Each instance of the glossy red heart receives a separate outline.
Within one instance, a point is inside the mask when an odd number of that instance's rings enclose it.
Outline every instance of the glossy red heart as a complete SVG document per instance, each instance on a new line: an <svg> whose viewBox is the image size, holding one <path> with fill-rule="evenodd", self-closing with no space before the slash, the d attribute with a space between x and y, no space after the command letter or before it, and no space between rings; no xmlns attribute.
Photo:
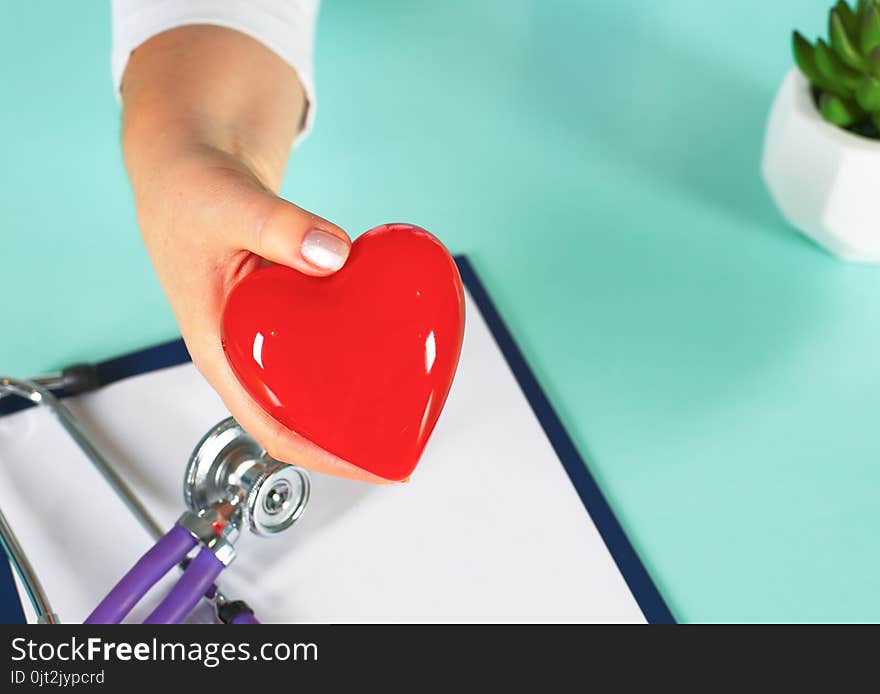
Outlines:
<svg viewBox="0 0 880 694"><path fill-rule="evenodd" d="M222 341L228 361L245 389L274 419L335 456L383 478L396 481L406 479L415 468L447 398L458 363L464 331L464 295L456 264L442 244L425 230L407 224L388 224L370 230L354 242L345 267L329 277L312 277L280 265L256 270L234 287L227 300L222 321Z"/></svg>

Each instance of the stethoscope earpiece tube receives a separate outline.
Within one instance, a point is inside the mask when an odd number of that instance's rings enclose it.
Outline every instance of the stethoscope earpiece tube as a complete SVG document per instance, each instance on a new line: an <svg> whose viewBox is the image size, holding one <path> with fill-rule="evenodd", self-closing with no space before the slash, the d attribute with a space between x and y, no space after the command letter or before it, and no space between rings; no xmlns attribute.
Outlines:
<svg viewBox="0 0 880 694"><path fill-rule="evenodd" d="M124 619L144 595L175 566L181 562L196 544L196 540L190 532L176 524L169 532L162 537L151 549L146 552L132 568L114 587L84 622L87 624L118 624Z"/></svg>
<svg viewBox="0 0 880 694"><path fill-rule="evenodd" d="M38 577L21 546L11 526L2 511L0 509L0 544L8 560L15 569L18 576L23 585L37 617L37 622L41 624L58 624L58 618L51 606L47 596Z"/></svg>

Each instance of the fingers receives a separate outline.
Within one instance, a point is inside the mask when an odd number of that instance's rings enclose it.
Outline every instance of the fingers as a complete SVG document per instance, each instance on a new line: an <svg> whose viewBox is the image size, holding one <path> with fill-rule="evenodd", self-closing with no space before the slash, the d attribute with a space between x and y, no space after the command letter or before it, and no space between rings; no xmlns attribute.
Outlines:
<svg viewBox="0 0 880 694"><path fill-rule="evenodd" d="M261 258L316 276L328 275L341 268L349 254L351 242L343 230L331 223L275 196L245 169L226 159L214 159L207 163L195 161L176 182L166 198L174 198L175 205L140 206L147 244L195 365L224 402L232 415L274 458L330 475L375 483L391 483L334 456L272 419L244 390L229 366L220 339L220 322L228 290L242 277L258 268Z"/></svg>
<svg viewBox="0 0 880 694"><path fill-rule="evenodd" d="M337 271L343 266L349 254L351 243L344 231L324 220L308 213L292 204L277 198L273 207L254 235L253 245L249 250L273 262L288 265L308 274L323 275Z"/></svg>
<svg viewBox="0 0 880 694"><path fill-rule="evenodd" d="M241 211L236 220L227 220L228 243L235 248L246 250L271 262L286 265L310 275L323 276L338 270L345 264L352 242L341 228L274 195L269 191L237 178L233 181L225 210ZM273 458L319 472L350 479L383 484L391 483L336 457L272 419L242 388L228 364L219 339L212 339L200 345L198 363L203 374L220 395L230 412L244 429L260 442ZM215 335L204 326L202 334Z"/></svg>
<svg viewBox="0 0 880 694"><path fill-rule="evenodd" d="M343 266L349 254L351 242L345 231L328 221L276 196L261 186L236 178L231 184L228 198L224 207L233 217L223 221L227 243L232 247L249 251L271 262L288 266L307 274L321 276L331 274Z"/></svg>

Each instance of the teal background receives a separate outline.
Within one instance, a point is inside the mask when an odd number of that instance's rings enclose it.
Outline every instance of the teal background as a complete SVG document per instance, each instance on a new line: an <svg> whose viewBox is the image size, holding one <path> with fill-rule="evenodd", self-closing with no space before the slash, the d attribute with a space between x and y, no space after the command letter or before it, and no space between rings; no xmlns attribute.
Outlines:
<svg viewBox="0 0 880 694"><path fill-rule="evenodd" d="M880 486L880 270L837 262L789 229L774 209L758 175L764 121L774 93L791 62L788 37L795 26L812 35L824 30L828 0L720 3L691 0L639 2L536 0L328 2L321 17L316 58L319 105L315 131L293 157L283 194L356 233L385 221L414 221L436 232L453 251L468 253L674 614L682 621L880 621L879 494ZM108 3L36 1L0 3L0 312L0 370L28 375L80 360L96 360L176 336L176 327L141 244L119 149L119 115L110 84Z"/></svg>

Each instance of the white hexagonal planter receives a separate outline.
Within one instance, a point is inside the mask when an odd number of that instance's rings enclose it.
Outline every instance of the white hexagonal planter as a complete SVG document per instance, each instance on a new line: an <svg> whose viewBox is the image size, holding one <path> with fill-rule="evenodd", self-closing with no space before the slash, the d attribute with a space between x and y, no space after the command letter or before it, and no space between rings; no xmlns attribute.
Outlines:
<svg viewBox="0 0 880 694"><path fill-rule="evenodd" d="M880 263L880 142L853 134L824 121L815 106L807 81L796 67L788 73L773 104L765 137L762 170L769 191L783 215L792 225L830 252L846 260L869 263Z"/></svg>

